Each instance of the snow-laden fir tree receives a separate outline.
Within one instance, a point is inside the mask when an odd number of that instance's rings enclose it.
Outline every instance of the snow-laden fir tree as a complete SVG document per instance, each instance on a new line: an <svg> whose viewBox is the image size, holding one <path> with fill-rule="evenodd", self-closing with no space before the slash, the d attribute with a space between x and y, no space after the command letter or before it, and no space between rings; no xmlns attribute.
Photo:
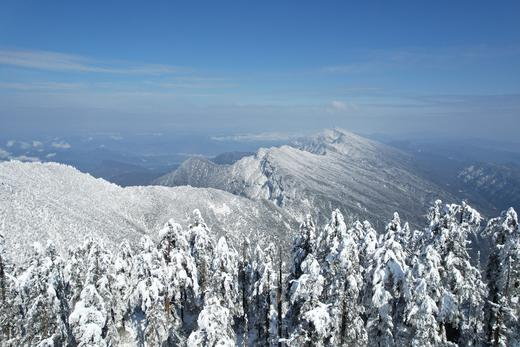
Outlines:
<svg viewBox="0 0 520 347"><path fill-rule="evenodd" d="M363 269L365 270L369 269L372 263L373 257L378 247L378 240L377 233L368 221L364 221L363 223L357 222L356 221L356 225L362 225L362 235L359 241L359 251L360 263Z"/></svg>
<svg viewBox="0 0 520 347"><path fill-rule="evenodd" d="M362 224L363 230L363 235L358 242L360 268L362 272L363 283L360 295L361 295L361 301L364 312L364 316L366 317L372 302L372 280L374 269L374 255L378 247L378 240L377 233L368 221L362 222L364 223L356 222L356 224Z"/></svg>
<svg viewBox="0 0 520 347"><path fill-rule="evenodd" d="M325 235L320 246L329 250L325 257L321 270L325 279L324 291L321 300L330 307L329 311L332 321L332 336L329 343L344 346L361 346L366 343L367 338L364 323L361 317L362 311L359 298L362 285L362 271L359 264L358 247L358 236L355 229L348 229L340 212L337 210L332 213L331 219L323 231Z"/></svg>
<svg viewBox="0 0 520 347"><path fill-rule="evenodd" d="M165 265L162 254L158 251L155 245L148 236L142 236L140 243L139 252L134 258L134 277L132 281L135 285L130 300L130 304L132 308L132 317L135 326L134 329L137 334L136 339L141 346L159 346L166 342L170 338L170 330L180 332L181 323L179 317L173 315L165 309L166 297L165 299L167 278L165 271Z"/></svg>
<svg viewBox="0 0 520 347"><path fill-rule="evenodd" d="M179 317L184 330L187 316L191 316L197 314L197 305L199 298L198 275L195 260L191 254L189 243L189 234L182 229L180 225L170 220L160 232L159 251L163 256L166 267L166 279L165 310L171 314Z"/></svg>
<svg viewBox="0 0 520 347"><path fill-rule="evenodd" d="M251 245L249 239L245 238L242 244L240 259L238 265L239 270L238 275L239 288L242 305L242 317L237 318L237 323L238 329L237 334L240 341L240 345L245 346L249 346L249 333L251 329L250 325L254 325L250 322L252 313L254 315L251 297L252 295L254 285L253 274L253 257L251 249Z"/></svg>
<svg viewBox="0 0 520 347"><path fill-rule="evenodd" d="M324 280L323 291L319 299L327 305L331 321L331 334L328 343L337 344L339 339L339 332L341 324L343 290L346 277L346 264L343 253L344 247L343 240L347 239L347 227L344 221L344 218L340 211L336 209L332 212L330 221L319 235L317 259L320 266L320 273Z"/></svg>
<svg viewBox="0 0 520 347"><path fill-rule="evenodd" d="M318 236L317 245L317 259L320 263L320 265L325 272L328 266L327 262L327 258L330 253L332 248L338 249L337 248L339 245L340 240L345 236L347 231L347 227L344 221L344 217L338 209L337 209L332 212L331 217L329 222ZM327 290L328 283L325 289Z"/></svg>
<svg viewBox="0 0 520 347"><path fill-rule="evenodd" d="M313 254L316 252L317 242L316 228L313 220L311 215L307 215L304 222L300 226L299 233L294 242L292 248L292 263L291 272L289 276L289 280L297 278L302 274L301 264L304 260L308 254Z"/></svg>
<svg viewBox="0 0 520 347"><path fill-rule="evenodd" d="M407 322L412 326L413 332L411 335L411 346L416 347L426 347L443 346L443 341L442 336L439 332L439 327L436 317L438 312L438 308L434 300L430 297L428 289L429 285L425 279L421 278L415 283L407 309Z"/></svg>
<svg viewBox="0 0 520 347"><path fill-rule="evenodd" d="M68 320L69 310L65 295L65 284L63 276L63 262L58 256L51 242L44 248L39 243L35 243L33 252L30 259L30 265L20 277L19 283L24 313L24 333L22 340L24 345L45 345L64 344L69 342L69 335Z"/></svg>
<svg viewBox="0 0 520 347"><path fill-rule="evenodd" d="M70 292L69 299L69 305L72 309L78 300L80 300L80 296L85 284L85 278L87 270L87 259L89 242L87 241L82 243L78 246L69 248L68 255L64 271L65 279L68 284Z"/></svg>
<svg viewBox="0 0 520 347"><path fill-rule="evenodd" d="M324 286L325 280L321 273L320 265L318 261L312 253L309 253L301 264L302 274L299 278L292 281L289 294L290 295L289 308L287 314L290 325L288 326L289 334L285 341L289 346L324 346L328 345L332 336L332 319L329 313L329 306L320 301Z"/></svg>
<svg viewBox="0 0 520 347"><path fill-rule="evenodd" d="M316 258L317 250L317 238L315 225L311 215L307 215L304 221L300 226L299 233L295 238L292 245L290 273L287 278L287 285L285 301L290 303L291 288L295 280L297 280L303 273L302 264L309 254L312 254ZM290 305L289 311L285 317L285 327L292 331L298 324L298 320L300 315L299 309L300 309L299 305Z"/></svg>
<svg viewBox="0 0 520 347"><path fill-rule="evenodd" d="M108 345L118 345L119 336L115 319L115 303L114 292L112 286L115 281L113 277L112 262L112 254L106 248L104 244L95 240L91 239L87 241L85 248L88 251L86 261L86 272L84 285L93 285L103 300L106 315L105 324L103 328L102 335Z"/></svg>
<svg viewBox="0 0 520 347"><path fill-rule="evenodd" d="M88 284L83 289L80 296L80 300L77 303L69 319L73 334L78 347L86 347L88 346L103 347L108 345L103 337L103 329L106 323L107 314L103 300L97 291L94 285Z"/></svg>
<svg viewBox="0 0 520 347"><path fill-rule="evenodd" d="M442 325L441 327L437 320L439 309L438 304L440 301L442 293L441 278L440 272L442 272L440 256L433 246L427 245L421 253L414 263L410 280L411 295L406 307L406 321L410 330L408 335L412 346L448 346Z"/></svg>
<svg viewBox="0 0 520 347"><path fill-rule="evenodd" d="M254 260L252 264L253 286L251 295L250 330L253 334L248 337L249 344L259 344L267 346L274 346L278 344L278 326L277 297L277 276L275 262L275 247L271 243L264 251L259 247L255 247Z"/></svg>
<svg viewBox="0 0 520 347"><path fill-rule="evenodd" d="M242 315L241 309L242 305L237 281L238 277L237 256L237 252L231 247L229 247L225 238L221 237L218 242L210 269L212 274L205 297L203 309L199 315L197 320L198 328L190 334L188 341L188 346L231 346L236 344L236 337L234 329L234 324L235 318Z"/></svg>
<svg viewBox="0 0 520 347"><path fill-rule="evenodd" d="M401 245L396 239L395 229L390 226L387 229L385 234L381 236L381 240L379 246L374 255L374 262L371 283L372 289L371 294L371 302L369 308L367 325L369 337L369 344L376 346L392 346L401 344L401 333L400 329L404 329L404 310L406 301L409 293L407 284L408 280L408 268L406 264L406 255Z"/></svg>
<svg viewBox="0 0 520 347"><path fill-rule="evenodd" d="M213 240L211 238L211 233L204 221L199 210L197 209L193 211L192 219L192 223L189 227L190 231L190 237L189 242L192 256L193 256L197 268L198 282L200 293L200 297L199 306L203 305L204 298L206 294L210 274L209 272L211 268L213 258L214 248Z"/></svg>
<svg viewBox="0 0 520 347"><path fill-rule="evenodd" d="M346 236L341 242L341 250L338 255L340 260L343 264L342 266L345 270L343 287L337 289L341 291L340 301L341 313L340 318L336 316L336 320L339 325L339 329L336 328L335 339L336 343L340 346L364 346L368 343L368 338L364 322L362 317L364 310L361 302L362 298L363 280L363 270L360 265L358 247L354 230L350 229ZM359 237L357 239L359 243Z"/></svg>
<svg viewBox="0 0 520 347"><path fill-rule="evenodd" d="M500 217L492 219L488 223L485 231L486 235L492 236L492 247L487 266L486 274L489 291L486 309L486 333L487 341L492 347L515 346L520 344L520 230L517 213L511 208Z"/></svg>
<svg viewBox="0 0 520 347"><path fill-rule="evenodd" d="M444 326L448 340L459 344L472 346L481 344L483 337L483 326L480 317L483 307L486 294L486 289L479 271L476 267L472 265L467 245L471 243L469 239L479 228L481 217L479 213L464 202L460 205L454 204L442 206L441 202L437 201L429 213L430 230L424 234L429 240L424 241L433 245L441 257L441 282L442 292L439 307L438 319Z"/></svg>
<svg viewBox="0 0 520 347"><path fill-rule="evenodd" d="M116 327L121 334L124 334L127 329L128 322L130 318L129 298L131 294L132 288L133 252L128 241L125 240L120 244L119 249L114 259L113 271L114 281L112 285L114 308L114 319Z"/></svg>
<svg viewBox="0 0 520 347"><path fill-rule="evenodd" d="M23 317L20 313L20 307L22 307L22 302L19 288L19 284L15 276L15 268L7 254L3 230L0 229L0 317L0 341L2 341L8 346L14 346L22 344L21 339L24 323Z"/></svg>

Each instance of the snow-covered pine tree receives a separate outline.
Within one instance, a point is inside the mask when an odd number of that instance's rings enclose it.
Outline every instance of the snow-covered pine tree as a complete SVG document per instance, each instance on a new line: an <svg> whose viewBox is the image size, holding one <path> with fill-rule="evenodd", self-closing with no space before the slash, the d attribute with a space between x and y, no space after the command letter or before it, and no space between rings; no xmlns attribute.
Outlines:
<svg viewBox="0 0 520 347"><path fill-rule="evenodd" d="M241 310L242 306L241 298L239 292L237 258L237 253L233 248L229 247L225 238L221 237L217 244L211 268L212 275L207 290L203 309L199 315L197 320L198 328L190 334L188 341L188 346L231 346L236 344L236 338L233 325L236 318L242 316Z"/></svg>
<svg viewBox="0 0 520 347"><path fill-rule="evenodd" d="M108 345L117 345L119 340L119 335L117 329L117 324L115 318L115 302L114 293L112 286L115 281L112 266L112 256L111 252L107 250L104 244L91 238L87 243L85 247L88 251L86 261L86 272L84 285L93 285L103 300L106 315L105 324L102 331L102 337Z"/></svg>
<svg viewBox="0 0 520 347"><path fill-rule="evenodd" d="M291 281L289 308L287 314L288 318L288 336L284 341L290 346L327 346L332 336L332 319L329 313L329 306L320 301L324 286L325 280L321 273L320 264L312 253L309 253L301 264L302 274L298 279Z"/></svg>
<svg viewBox="0 0 520 347"><path fill-rule="evenodd" d="M399 215L398 212L394 212L392 220L387 224L386 229L387 231L391 231L393 234L396 241L402 245L403 249L405 249L407 238L402 227L401 226L401 220Z"/></svg>
<svg viewBox="0 0 520 347"><path fill-rule="evenodd" d="M289 280L297 278L302 274L301 264L304 260L308 254L315 254L317 245L317 241L316 228L313 220L311 215L307 215L304 222L300 225L299 234L293 243L292 250L292 265L290 271Z"/></svg>
<svg viewBox="0 0 520 347"><path fill-rule="evenodd" d="M411 335L411 346L416 347L433 347L443 345L443 341L442 336L439 332L439 327L436 317L438 310L436 303L429 295L428 285L426 280L420 277L417 281L412 293L410 301L407 308L408 313L407 318L408 323L412 326L413 332Z"/></svg>
<svg viewBox="0 0 520 347"><path fill-rule="evenodd" d="M170 335L170 329L180 333L181 321L174 311L167 312L165 308L166 298L165 300L167 278L163 256L148 236L143 236L140 241L139 253L134 258L134 269L132 282L135 286L132 292L130 300L131 310L136 332L136 337L139 345L148 346L160 346L170 339L175 338ZM180 337L174 336L179 339L178 343L181 344Z"/></svg>
<svg viewBox="0 0 520 347"><path fill-rule="evenodd" d="M343 279L344 282L342 287L337 289L341 291L340 302L336 303L340 305L341 309L341 316L336 318L340 328L336 330L336 336L335 341L340 346L367 346L368 338L365 328L365 323L362 318L364 310L361 301L362 297L363 279L363 271L360 265L358 249L359 236L352 229L347 233L347 237L341 241L341 250L339 254L339 258L345 271Z"/></svg>
<svg viewBox="0 0 520 347"><path fill-rule="evenodd" d="M347 229L342 214L337 210L332 213L331 220L324 230L326 243L319 247L327 247L329 251L322 266L322 273L325 280L324 291L321 300L330 307L329 311L332 321L332 336L329 342L335 345L348 346L356 345L361 346L366 344L367 338L364 323L361 317L362 311L359 298L360 290L362 283L362 273L359 263L357 237L355 229Z"/></svg>
<svg viewBox="0 0 520 347"><path fill-rule="evenodd" d="M198 328L190 334L187 344L188 347L211 346L235 346L236 342L233 329L233 317L230 310L224 306L222 306L220 299L214 296L208 296L204 308L200 313L197 319Z"/></svg>
<svg viewBox="0 0 520 347"><path fill-rule="evenodd" d="M317 258L323 271L327 271L328 266L327 259L332 249L338 249L340 240L344 238L347 231L347 227L344 221L344 218L340 211L337 209L332 212L330 220L323 230L319 235L317 243ZM326 291L329 284L326 284Z"/></svg>
<svg viewBox="0 0 520 347"><path fill-rule="evenodd" d="M307 215L304 221L300 224L299 233L295 238L292 245L291 256L291 263L286 281L287 282L284 299L285 303L290 303L291 288L295 280L297 280L303 273L301 266L303 262L310 253L316 258L317 250L317 242L318 242L315 225L311 215ZM287 314L285 316L285 328L290 331L294 329L298 324L298 320L300 315L299 309L300 309L299 305L287 305L289 306Z"/></svg>
<svg viewBox="0 0 520 347"><path fill-rule="evenodd" d="M197 278L197 270L194 258L192 257L188 239L189 236L180 226L171 219L160 232L159 251L163 256L166 267L166 277L165 310L171 315L178 316L184 329L186 324L193 319L186 319L186 316L192 316L198 314L197 306L197 301L199 298L199 290ZM179 332L171 331L171 335L179 334Z"/></svg>
<svg viewBox="0 0 520 347"><path fill-rule="evenodd" d="M189 241L191 252L196 264L198 277L198 284L200 293L199 308L203 305L204 300L207 289L212 261L213 261L214 245L210 235L212 234L204 221L199 210L197 209L193 211L192 222L189 227L190 231L190 237Z"/></svg>
<svg viewBox="0 0 520 347"><path fill-rule="evenodd" d="M492 219L488 223L484 233L488 236L492 236L492 250L488 261L486 273L488 284L488 303L486 307L486 331L487 341L492 347L513 346L520 344L520 230L516 211L510 207L501 217Z"/></svg>
<svg viewBox="0 0 520 347"><path fill-rule="evenodd" d="M433 246L428 245L415 260L410 281L409 287L412 288L410 298L406 307L406 320L410 330L408 335L412 346L443 346L447 344L445 335L437 320L439 308L438 304L440 301L442 293L441 278L440 272L442 272L440 256Z"/></svg>
<svg viewBox="0 0 520 347"><path fill-rule="evenodd" d="M277 277L275 263L275 247L271 243L265 250L261 250L258 246L254 252L253 273L254 282L251 300L251 310L250 315L251 319L250 324L252 333L248 339L250 344L259 344L267 346L275 346L278 342L278 334L277 295Z"/></svg>
<svg viewBox="0 0 520 347"><path fill-rule="evenodd" d="M78 246L69 248L67 259L64 271L65 279L69 287L69 305L72 309L76 302L80 300L80 296L85 284L85 278L87 270L87 259L89 242L87 240Z"/></svg>
<svg viewBox="0 0 520 347"><path fill-rule="evenodd" d="M407 284L408 270L406 263L406 256L401 244L397 242L395 232L392 227L388 227L386 233L381 236L381 240L379 246L374 255L374 262L371 281L372 291L371 305L368 313L369 317L368 322L369 345L382 346L392 346L401 344L401 332L404 327L404 309L409 293Z"/></svg>
<svg viewBox="0 0 520 347"><path fill-rule="evenodd" d="M282 251L280 247L278 250L278 271L276 299L277 317L277 327L278 347L281 347L281 341L284 337L284 315L286 311L286 306L283 301L284 295L284 279L285 279L283 271L285 264L282 259Z"/></svg>
<svg viewBox="0 0 520 347"><path fill-rule="evenodd" d="M478 269L472 265L467 246L470 242L468 238L478 230L481 219L480 214L464 202L460 205L454 204L446 205L441 210L439 200L430 211L430 230L426 234L431 236L429 242L435 247L441 258L441 266L444 271L441 272L442 296L439 305L439 320L444 326L448 340L463 345L479 345L483 337L483 328L479 316L483 309L486 289Z"/></svg>
<svg viewBox="0 0 520 347"><path fill-rule="evenodd" d="M237 320L239 345L244 346L249 346L249 338L251 314L250 310L254 309L251 304L252 302L251 298L253 290L253 259L250 242L248 238L245 238L242 244L240 259L238 265L238 278L242 307L242 317L238 318Z"/></svg>
<svg viewBox="0 0 520 347"><path fill-rule="evenodd" d="M358 243L359 252L360 264L362 268L365 272L370 269L373 262L373 257L378 247L378 240L377 233L368 221L364 221L363 223L357 222L356 221L355 225L362 224L362 236Z"/></svg>
<svg viewBox="0 0 520 347"><path fill-rule="evenodd" d="M40 345L47 346L57 344L64 344L69 342L69 335L68 318L69 310L65 295L65 282L63 276L63 261L58 257L53 245L49 242L45 250L39 243L35 243L34 250L30 260L31 265L21 276L20 287L25 316L23 320L25 333L23 337L23 345Z"/></svg>
<svg viewBox="0 0 520 347"><path fill-rule="evenodd" d="M114 307L114 319L116 327L119 331L119 335L126 334L127 326L129 319L130 310L129 303L129 297L131 294L132 286L133 256L133 252L128 241L125 240L120 244L119 249L114 259L113 272L114 281L112 285Z"/></svg>
<svg viewBox="0 0 520 347"><path fill-rule="evenodd" d="M364 320L367 321L367 315L370 310L372 299L372 282L374 267L374 255L379 246L378 241L377 233L368 221L364 221L363 223L355 222L363 225L363 236L359 241L358 245L359 253L359 260L363 278L361 292L361 302L364 312Z"/></svg>
<svg viewBox="0 0 520 347"><path fill-rule="evenodd" d="M8 262L7 252L5 248L5 238L3 234L3 230L0 230L0 302L2 303L2 307L6 307L7 303L7 294L9 286L7 275L10 265L9 260Z"/></svg>
<svg viewBox="0 0 520 347"><path fill-rule="evenodd" d="M104 327L106 324L106 319L107 315L103 300L97 291L94 285L88 283L81 292L80 299L76 304L72 313L69 319L73 334L78 347L85 347L90 346L101 347L108 346L102 336Z"/></svg>
<svg viewBox="0 0 520 347"><path fill-rule="evenodd" d="M320 265L320 272L324 280L323 290L320 299L328 308L329 314L331 321L331 333L328 343L337 344L339 339L339 332L341 324L342 308L342 297L344 285L346 277L346 264L344 260L342 252L344 247L343 240L347 240L347 227L344 221L344 218L340 211L336 209L332 212L330 221L319 235L318 250L317 259Z"/></svg>
<svg viewBox="0 0 520 347"><path fill-rule="evenodd" d="M12 346L21 345L21 339L23 323L23 318L20 314L21 300L18 283L14 275L15 268L7 254L3 230L0 230L0 317L0 341L2 341L8 346Z"/></svg>

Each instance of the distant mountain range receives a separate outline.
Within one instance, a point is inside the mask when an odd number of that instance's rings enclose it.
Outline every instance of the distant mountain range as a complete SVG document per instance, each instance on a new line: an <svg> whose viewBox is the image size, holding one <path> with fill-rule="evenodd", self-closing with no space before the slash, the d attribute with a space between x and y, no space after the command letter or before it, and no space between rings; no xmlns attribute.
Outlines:
<svg viewBox="0 0 520 347"><path fill-rule="evenodd" d="M518 210L520 207L520 167L516 165L503 165L488 163L478 163L467 167L460 171L458 178L462 183L465 189L479 194L481 198L496 206L497 212L507 209L509 207L513 207Z"/></svg>
<svg viewBox="0 0 520 347"><path fill-rule="evenodd" d="M426 207L436 199L455 200L453 196L434 183L417 174L412 156L394 148L340 129L334 129L297 140L289 145L258 150L255 155L245 156L231 165L219 165L204 158L196 157L187 160L176 170L154 181L154 185L208 187L219 189L256 201L269 200L300 220L307 212L323 221L329 216L331 210L338 208L351 218L367 219L377 225L385 224L394 211L399 211L403 218L419 226Z"/></svg>
<svg viewBox="0 0 520 347"><path fill-rule="evenodd" d="M239 246L247 235L254 243L274 240L286 246L306 214L311 214L319 224L325 223L334 209L340 209L347 220L366 219L381 231L396 210L403 220L418 228L424 227L424 213L434 200L441 199L447 202L457 202L464 198L490 215L496 215L507 206L520 207L520 170L517 165L477 164L463 166L461 162L447 161L438 155L423 156L421 161L412 153L362 137L341 129L334 129L296 140L280 147L261 148L256 152L231 152L209 159L198 155L185 161L175 170L153 181L154 186L128 187L124 188L81 172L70 166L54 163L27 163L8 161L0 163L0 227L15 255L21 258L31 242L53 239L62 251L89 236L98 238L113 246L125 239L135 242L143 233L153 236L171 218L184 225L189 224L192 211L198 208L216 235L226 234L235 245ZM138 169L118 162L106 162L103 167L115 167L110 171L125 175Z"/></svg>

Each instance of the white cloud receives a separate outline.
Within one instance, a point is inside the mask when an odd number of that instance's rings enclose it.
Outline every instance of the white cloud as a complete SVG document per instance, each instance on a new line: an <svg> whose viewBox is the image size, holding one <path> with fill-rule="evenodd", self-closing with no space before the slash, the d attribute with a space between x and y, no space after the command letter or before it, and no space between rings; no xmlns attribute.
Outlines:
<svg viewBox="0 0 520 347"><path fill-rule="evenodd" d="M46 156L46 158L51 158L56 156L56 153L48 153Z"/></svg>
<svg viewBox="0 0 520 347"><path fill-rule="evenodd" d="M324 72L329 73L345 74L356 73L361 73L370 71L376 68L380 67L380 64L371 62L367 62L365 63L354 63L332 66L327 66L320 69Z"/></svg>
<svg viewBox="0 0 520 347"><path fill-rule="evenodd" d="M336 113L347 112L345 111L356 109L356 106L351 103L343 102L344 101L333 100L328 106L326 109L327 112L332 113Z"/></svg>
<svg viewBox="0 0 520 347"><path fill-rule="evenodd" d="M261 133L254 133L240 134L221 136L215 136L211 137L212 140L219 141L241 142L268 141L285 141L293 139L301 136L301 134L294 133L274 132L265 132Z"/></svg>
<svg viewBox="0 0 520 347"><path fill-rule="evenodd" d="M81 83L72 83L50 82L0 82L0 89L4 89L22 91L59 91L76 90L87 87L86 85Z"/></svg>
<svg viewBox="0 0 520 347"><path fill-rule="evenodd" d="M52 142L52 147L60 149L70 149L71 147L72 146L68 143L64 141L60 141L58 142Z"/></svg>
<svg viewBox="0 0 520 347"><path fill-rule="evenodd" d="M18 143L20 148L25 150L30 148L33 146L30 143L22 141L19 141Z"/></svg>
<svg viewBox="0 0 520 347"><path fill-rule="evenodd" d="M8 159L10 157L10 153L7 151L1 148L0 149L0 159Z"/></svg>
<svg viewBox="0 0 520 347"><path fill-rule="evenodd" d="M39 148L43 147L43 143L40 141L35 140L33 141L32 142L32 146L35 148Z"/></svg>
<svg viewBox="0 0 520 347"><path fill-rule="evenodd" d="M343 111L347 109L347 104L345 102L339 101L332 101L331 105L333 109L340 110L338 111Z"/></svg>
<svg viewBox="0 0 520 347"><path fill-rule="evenodd" d="M120 62L116 63L99 61L79 55L55 52L48 51L14 50L0 50L0 65L6 65L24 68L57 71L68 71L92 73L129 74L142 75L159 75L176 73L185 70L178 67L167 65L134 65L124 66L125 64Z"/></svg>
<svg viewBox="0 0 520 347"><path fill-rule="evenodd" d="M7 147L11 147L15 145L16 141L14 140L8 140L6 145Z"/></svg>

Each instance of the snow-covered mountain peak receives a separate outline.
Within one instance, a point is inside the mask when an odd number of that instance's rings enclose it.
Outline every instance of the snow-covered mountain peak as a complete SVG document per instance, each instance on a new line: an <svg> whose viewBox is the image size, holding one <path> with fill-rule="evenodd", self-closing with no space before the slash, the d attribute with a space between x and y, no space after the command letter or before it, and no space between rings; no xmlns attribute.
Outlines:
<svg viewBox="0 0 520 347"><path fill-rule="evenodd" d="M419 221L425 205L438 198L449 200L445 192L437 186L417 174L410 157L398 150L340 129L329 129L312 136L302 138L286 146L259 149L255 155L244 157L231 165L217 165L211 162L191 161L177 170L158 179L156 184L171 186L188 185L200 187L213 187L254 200L267 200L284 209L297 218L309 213L317 217L320 222L328 218L331 209L339 208L351 217L367 218L373 222L385 222L380 217L385 216L391 217L394 211L398 210L408 219L414 222Z"/></svg>
<svg viewBox="0 0 520 347"><path fill-rule="evenodd" d="M316 134L300 138L292 142L290 146L309 152L316 154L323 155L336 153L336 154L349 156L353 158L369 158L378 157L381 152L391 151L395 153L399 152L384 145L342 129L335 128L324 130Z"/></svg>

